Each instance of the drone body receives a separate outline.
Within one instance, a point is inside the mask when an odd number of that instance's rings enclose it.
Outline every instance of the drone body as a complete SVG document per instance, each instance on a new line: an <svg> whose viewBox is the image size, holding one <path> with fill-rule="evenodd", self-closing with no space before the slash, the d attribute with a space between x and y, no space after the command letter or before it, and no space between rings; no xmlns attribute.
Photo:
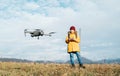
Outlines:
<svg viewBox="0 0 120 76"><path fill-rule="evenodd" d="M51 35L55 33L56 32L51 32L47 34L45 34L43 30L39 29L35 29L34 31L30 31L27 29L24 30L25 37L27 32L28 33L31 34L31 37L38 37L39 40L39 36L53 36Z"/></svg>

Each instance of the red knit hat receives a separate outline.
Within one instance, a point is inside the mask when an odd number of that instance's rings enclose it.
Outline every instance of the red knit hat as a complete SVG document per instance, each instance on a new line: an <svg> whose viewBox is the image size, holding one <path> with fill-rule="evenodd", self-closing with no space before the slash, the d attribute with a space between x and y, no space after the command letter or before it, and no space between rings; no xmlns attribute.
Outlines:
<svg viewBox="0 0 120 76"><path fill-rule="evenodd" d="M71 26L70 29L70 30L74 30L75 32L75 29L76 31L75 26Z"/></svg>

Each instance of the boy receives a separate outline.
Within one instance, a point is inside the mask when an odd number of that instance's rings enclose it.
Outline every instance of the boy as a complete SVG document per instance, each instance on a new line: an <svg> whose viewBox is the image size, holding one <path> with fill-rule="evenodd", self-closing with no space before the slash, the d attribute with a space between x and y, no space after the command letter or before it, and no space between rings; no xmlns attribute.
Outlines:
<svg viewBox="0 0 120 76"><path fill-rule="evenodd" d="M75 26L71 26L70 29L69 33L68 31L68 36L66 38L65 42L66 42L68 46L67 45L67 50L70 55L70 60L72 67L75 67L74 60L74 54L76 54L79 64L80 67L84 68L86 67L82 65L84 64L81 62L79 51L80 52L79 44L80 42L80 37L79 37L75 28Z"/></svg>

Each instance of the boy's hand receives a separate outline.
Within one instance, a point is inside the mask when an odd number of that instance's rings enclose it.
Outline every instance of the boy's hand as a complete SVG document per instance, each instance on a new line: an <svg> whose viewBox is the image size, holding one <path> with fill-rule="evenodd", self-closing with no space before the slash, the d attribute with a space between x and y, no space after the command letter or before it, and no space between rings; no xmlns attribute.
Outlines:
<svg viewBox="0 0 120 76"><path fill-rule="evenodd" d="M72 38L70 38L69 41L76 41Z"/></svg>

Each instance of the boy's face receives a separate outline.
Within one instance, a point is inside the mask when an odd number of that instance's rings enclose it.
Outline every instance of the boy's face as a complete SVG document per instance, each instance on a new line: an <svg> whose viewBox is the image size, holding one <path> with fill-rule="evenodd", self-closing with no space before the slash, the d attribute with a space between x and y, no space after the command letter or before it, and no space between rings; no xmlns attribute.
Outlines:
<svg viewBox="0 0 120 76"><path fill-rule="evenodd" d="M74 30L70 30L71 34L72 33L76 32Z"/></svg>

